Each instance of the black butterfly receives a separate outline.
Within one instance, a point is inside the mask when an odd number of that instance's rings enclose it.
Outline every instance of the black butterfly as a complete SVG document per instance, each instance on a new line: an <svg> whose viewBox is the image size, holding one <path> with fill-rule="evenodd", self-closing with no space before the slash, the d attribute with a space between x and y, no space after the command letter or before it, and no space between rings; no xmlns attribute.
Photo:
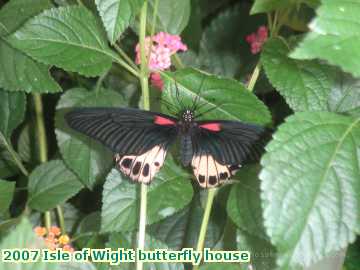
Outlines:
<svg viewBox="0 0 360 270"><path fill-rule="evenodd" d="M249 157L253 157L259 155L258 144L264 131L263 127L251 124L247 124L236 121L219 120L207 121L196 121L196 115L193 107L181 110L177 118L160 113L131 108L77 108L68 113L65 117L70 127L91 137L101 142L112 150L115 154L115 159L120 171L135 181L146 183L150 183L155 175L163 165L168 148L178 137L180 141L180 149L181 161L184 166L191 164L196 178L200 186L206 188L217 186L230 178Z"/></svg>

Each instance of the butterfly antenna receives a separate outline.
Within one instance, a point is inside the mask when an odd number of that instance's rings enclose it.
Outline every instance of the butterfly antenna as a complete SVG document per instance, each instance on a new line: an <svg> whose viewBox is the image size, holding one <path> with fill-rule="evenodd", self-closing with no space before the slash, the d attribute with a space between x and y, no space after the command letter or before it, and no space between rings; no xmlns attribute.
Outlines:
<svg viewBox="0 0 360 270"><path fill-rule="evenodd" d="M200 109L199 108L198 106L197 108L197 104L201 96L201 93L205 79L205 75L204 75L200 84L200 85L197 95L194 100L193 103L193 105L191 109L193 111Z"/></svg>
<svg viewBox="0 0 360 270"><path fill-rule="evenodd" d="M178 102L182 108L183 109L185 108L184 104L183 104L181 99L180 98L179 90L177 84L176 80L174 80L175 85L176 89L176 98Z"/></svg>
<svg viewBox="0 0 360 270"><path fill-rule="evenodd" d="M175 116L176 116L179 110L179 108L175 106L175 105L168 102L160 98L158 98L158 100L161 104L165 105L165 106L168 110L169 112Z"/></svg>
<svg viewBox="0 0 360 270"><path fill-rule="evenodd" d="M198 118L204 115L205 114L210 112L216 109L217 109L222 106L222 104L220 105L216 105L216 106L209 109L203 112L202 112L198 115L196 115L196 118Z"/></svg>

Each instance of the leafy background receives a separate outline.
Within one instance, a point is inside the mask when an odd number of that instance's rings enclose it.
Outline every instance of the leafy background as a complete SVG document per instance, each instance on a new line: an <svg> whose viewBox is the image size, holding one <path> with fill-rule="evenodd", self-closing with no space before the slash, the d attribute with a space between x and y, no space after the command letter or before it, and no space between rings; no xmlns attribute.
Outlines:
<svg viewBox="0 0 360 270"><path fill-rule="evenodd" d="M162 75L165 85L163 92L151 88L151 107L161 109L157 98L160 94L165 101L176 104L175 79L184 103L190 103L203 81L201 98L207 109L216 108L205 117L241 120L271 127L274 133L259 164L245 165L229 185L221 186L212 210L204 246L221 250L251 250L252 256L251 265L213 264L202 265L201 270L234 269L360 269L360 82L359 78L360 40L359 36L360 2L344 0L224 0L159 0L155 29L181 35L189 50L173 58L175 72L166 72ZM113 167L111 153L96 142L69 129L63 119L64 113L76 106L138 106L141 96L140 86L134 73L137 67L125 68L124 53L134 60L134 47L138 39L139 12L144 0L31 0L2 0L0 4L0 248L42 246L32 231L33 226L43 225L44 213L49 213L53 224L58 224L61 218L75 248L135 247L134 235L137 229L140 188L126 179ZM196 246L207 192L198 188L189 170L180 167L175 153L169 156L164 167L149 189L148 218L146 247L179 249ZM259 55L252 55L244 37L257 30L260 25L268 25L270 36ZM189 264L145 264L145 269L192 269ZM69 269L63 265L46 265L41 263L24 265L22 269ZM72 269L109 269L108 264L74 264ZM157 0L149 0L148 28L151 29ZM254 89L248 89L248 78L260 71ZM124 265L110 269L133 269L133 265ZM12 269L13 265L0 263L0 269ZM55 210L62 208L63 218Z"/></svg>

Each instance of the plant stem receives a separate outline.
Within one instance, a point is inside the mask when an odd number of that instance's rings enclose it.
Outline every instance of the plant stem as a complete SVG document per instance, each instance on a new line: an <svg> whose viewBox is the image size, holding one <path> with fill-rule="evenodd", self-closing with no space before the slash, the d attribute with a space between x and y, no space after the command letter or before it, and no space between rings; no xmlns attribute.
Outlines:
<svg viewBox="0 0 360 270"><path fill-rule="evenodd" d="M121 58L112 56L113 59L124 68L129 72L135 76L135 77L139 77L139 75L137 71L138 70L136 70L129 65L123 60Z"/></svg>
<svg viewBox="0 0 360 270"><path fill-rule="evenodd" d="M142 92L143 103L143 107L146 111L150 109L149 95L148 76L148 69L147 58L145 52L145 43L146 29L147 7L147 0L145 0L143 6L141 10L140 19L140 36L139 34L140 42L140 56L141 60L140 71L140 81ZM141 184L140 203L139 223L138 242L138 249L144 249L145 245L146 222L147 202L147 185L143 183ZM143 270L143 262L137 260L136 265L136 270Z"/></svg>
<svg viewBox="0 0 360 270"><path fill-rule="evenodd" d="M202 222L199 236L197 244L197 249L195 249L199 252L203 252L204 245L207 228L209 221L211 211L214 199L217 192L217 188L212 188L208 190L208 193L207 200L204 213ZM195 265L193 269L193 270L197 270L199 269L199 265Z"/></svg>
<svg viewBox="0 0 360 270"><path fill-rule="evenodd" d="M138 73L139 71L138 67L136 65L132 60L119 45L115 43L113 46L120 55L121 56L125 59L130 66Z"/></svg>
<svg viewBox="0 0 360 270"><path fill-rule="evenodd" d="M56 208L59 221L60 229L61 227L62 234L66 234L66 229L65 225L63 212L62 207L58 205Z"/></svg>
<svg viewBox="0 0 360 270"><path fill-rule="evenodd" d="M48 153L47 142L46 133L43 114L43 106L42 102L41 95L35 93L33 96L34 100L36 117L37 130L39 143L39 154L40 162L43 163L47 162L48 158ZM51 226L51 216L50 211L46 211L44 215L44 222L48 232Z"/></svg>
<svg viewBox="0 0 360 270"><path fill-rule="evenodd" d="M22 163L20 158L17 153L13 148L9 142L8 144L8 142L2 133L0 131L0 139L7 150L10 154L15 163L22 173L26 176L30 175L29 174L29 173Z"/></svg>
<svg viewBox="0 0 360 270"><path fill-rule="evenodd" d="M261 68L261 64L260 59L256 66L252 74L247 87L249 91L253 91L255 85L260 73Z"/></svg>

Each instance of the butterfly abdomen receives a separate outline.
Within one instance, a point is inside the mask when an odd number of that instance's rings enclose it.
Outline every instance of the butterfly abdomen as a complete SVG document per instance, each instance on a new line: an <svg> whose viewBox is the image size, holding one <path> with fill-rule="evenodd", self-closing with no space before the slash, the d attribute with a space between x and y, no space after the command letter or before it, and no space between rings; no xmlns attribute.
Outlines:
<svg viewBox="0 0 360 270"><path fill-rule="evenodd" d="M180 137L181 151L180 150L181 157L181 161L184 166L188 166L190 163L192 159L193 155L193 151L192 140L190 135L183 135Z"/></svg>

